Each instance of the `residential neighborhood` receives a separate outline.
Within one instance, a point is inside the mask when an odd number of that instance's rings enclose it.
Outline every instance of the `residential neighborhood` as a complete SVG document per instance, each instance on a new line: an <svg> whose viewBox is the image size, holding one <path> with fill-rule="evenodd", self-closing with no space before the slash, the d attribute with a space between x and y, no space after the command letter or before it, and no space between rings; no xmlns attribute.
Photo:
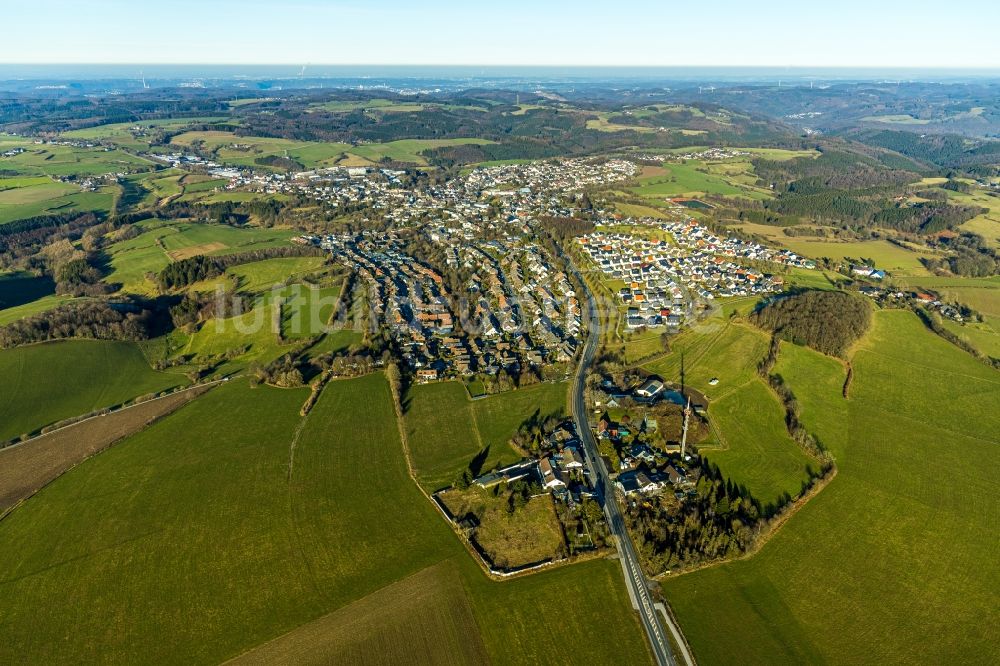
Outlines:
<svg viewBox="0 0 1000 666"><path fill-rule="evenodd" d="M664 326L677 329L691 316L696 306L718 298L774 293L783 290L784 278L748 267L744 262L761 261L782 265L812 268L815 264L786 249L779 250L737 238L720 237L690 218L679 222L645 219L608 222L606 226L626 224L648 228L656 232L651 238L630 233L599 230L578 239L580 246L614 288L622 304L627 308L626 326L630 329Z"/></svg>

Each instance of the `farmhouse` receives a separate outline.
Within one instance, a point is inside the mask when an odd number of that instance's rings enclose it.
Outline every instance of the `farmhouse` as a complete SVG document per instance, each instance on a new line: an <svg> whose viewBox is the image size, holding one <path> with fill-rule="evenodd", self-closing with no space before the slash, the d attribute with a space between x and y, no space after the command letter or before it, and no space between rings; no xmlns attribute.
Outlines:
<svg viewBox="0 0 1000 666"><path fill-rule="evenodd" d="M634 391L637 396L645 398L652 398L660 394L665 388L663 383L661 380L654 378L650 378Z"/></svg>
<svg viewBox="0 0 1000 666"><path fill-rule="evenodd" d="M489 488L504 482L511 482L525 479L534 475L537 469L537 465L535 461L527 461L514 464L483 475L474 479L473 483L483 488Z"/></svg>
<svg viewBox="0 0 1000 666"><path fill-rule="evenodd" d="M557 465L553 465L551 459L544 458L539 461L539 470L541 474L543 487L551 490L565 488L566 484L562 470Z"/></svg>

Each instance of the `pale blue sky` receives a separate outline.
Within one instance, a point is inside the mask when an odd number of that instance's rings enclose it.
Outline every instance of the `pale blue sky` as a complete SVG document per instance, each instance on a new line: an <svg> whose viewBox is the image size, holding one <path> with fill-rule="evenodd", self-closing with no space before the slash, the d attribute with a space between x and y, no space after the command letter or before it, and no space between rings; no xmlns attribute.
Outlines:
<svg viewBox="0 0 1000 666"><path fill-rule="evenodd" d="M709 66L1000 67L1000 1L941 2L882 0L799 1L667 0L547 0L373 0L0 0L0 63L172 63L586 65Z"/></svg>

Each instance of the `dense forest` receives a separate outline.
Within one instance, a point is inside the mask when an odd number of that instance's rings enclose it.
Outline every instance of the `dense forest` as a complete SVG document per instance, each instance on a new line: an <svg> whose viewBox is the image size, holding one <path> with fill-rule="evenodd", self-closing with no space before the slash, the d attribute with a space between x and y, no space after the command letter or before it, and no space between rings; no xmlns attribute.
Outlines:
<svg viewBox="0 0 1000 666"><path fill-rule="evenodd" d="M860 298L842 291L808 290L785 296L777 297L750 315L751 321L781 339L810 347L828 355L843 357L852 343L868 329L871 319L871 306Z"/></svg>
<svg viewBox="0 0 1000 666"><path fill-rule="evenodd" d="M759 531L763 513L767 511L745 490L724 479L717 469L707 463L700 468L694 496L688 496L682 503L671 493L665 493L654 501L632 503L626 507L625 518L630 530L637 541L640 554L649 570L659 572L696 565L703 562L740 555L751 547Z"/></svg>
<svg viewBox="0 0 1000 666"><path fill-rule="evenodd" d="M25 318L0 328L0 349L29 343L68 338L85 338L134 341L151 338L160 322L157 312L134 303L110 303L99 301L66 304L41 314Z"/></svg>
<svg viewBox="0 0 1000 666"><path fill-rule="evenodd" d="M901 163L899 158L890 154L876 152L869 154L857 149L836 149L819 144L820 157L781 161L755 159L754 166L760 180L780 195L775 199L757 204L750 202L737 213L738 218L758 223L793 225L805 220L813 220L836 224L852 224L913 233L930 234L954 228L984 212L983 208L950 204L942 197L928 196L928 201L908 202L908 187L920 181L921 175L912 169L920 168L916 163Z"/></svg>

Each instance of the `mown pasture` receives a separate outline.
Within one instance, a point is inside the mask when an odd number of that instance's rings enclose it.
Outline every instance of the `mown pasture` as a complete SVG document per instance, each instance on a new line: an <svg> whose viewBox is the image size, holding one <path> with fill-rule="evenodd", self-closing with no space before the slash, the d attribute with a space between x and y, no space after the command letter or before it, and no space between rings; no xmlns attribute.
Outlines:
<svg viewBox="0 0 1000 666"><path fill-rule="evenodd" d="M44 176L0 178L0 224L43 215L68 212L109 211L113 205L118 190L117 186L102 187L96 191L82 191L78 186L53 180Z"/></svg>
<svg viewBox="0 0 1000 666"><path fill-rule="evenodd" d="M66 145L45 144L41 145L23 141L24 152L10 157L0 158L0 169L18 172L23 175L48 176L73 176L82 177L152 169L155 165L152 161L132 155L124 151L99 147L82 147Z"/></svg>
<svg viewBox="0 0 1000 666"><path fill-rule="evenodd" d="M433 491L450 485L461 472L475 462L473 473L479 473L519 460L521 456L510 447L509 441L523 422L566 414L567 387L566 383L544 383L471 401L462 382L440 382L412 387L407 396L406 428L418 479L425 489Z"/></svg>
<svg viewBox="0 0 1000 666"><path fill-rule="evenodd" d="M148 401L102 416L90 418L16 445L0 449L0 516L69 469L118 441L142 429L152 422L178 409L207 389L197 387L193 389L179 391L158 399Z"/></svg>
<svg viewBox="0 0 1000 666"><path fill-rule="evenodd" d="M724 177L707 173L707 167L695 161L691 161L683 164L667 164L662 167L669 172L665 175L654 175L641 179L638 186L629 188L632 193L644 198L657 199L705 194L716 194L724 196L750 196L748 191L730 183Z"/></svg>
<svg viewBox="0 0 1000 666"><path fill-rule="evenodd" d="M219 131L194 131L181 134L173 138L173 143L179 146L188 146L197 143L214 152L219 160L228 164L255 166L258 159L270 157L281 157L293 159L309 169L339 164L356 165L374 164L383 159L418 164L426 164L426 160L420 153L434 148L457 145L492 143L481 139L406 139L383 143L372 143L353 146L349 144L300 141L276 138L239 136L229 132Z"/></svg>
<svg viewBox="0 0 1000 666"><path fill-rule="evenodd" d="M311 649L314 658L328 662L336 656L358 654L358 641L374 651L367 659L381 664L401 653L413 636L428 644L454 645L457 630L464 649L502 663L641 662L650 659L615 562L592 561L502 583L489 581L408 475L386 380L379 374L330 383L303 426L298 411L309 390L280 390L232 381L60 477L0 523L0 620L5 628L0 658L60 663L101 660L141 663L216 663L283 636L286 642L300 626L305 647L284 643L285 655ZM438 564L431 608L454 609L452 618L428 618L401 629L397 605L407 614L413 575ZM356 609L356 630L346 634L336 617L327 624L333 636L308 624L346 607ZM551 627L560 626L561 645L551 645ZM575 621L564 622L569 607Z"/></svg>
<svg viewBox="0 0 1000 666"><path fill-rule="evenodd" d="M172 143L185 148L197 144L215 153L218 159L224 163L245 166L258 166L257 160L270 157L280 157L294 159L308 168L331 164L351 148L350 144L310 142L268 137L239 136L228 131L190 131L172 137Z"/></svg>
<svg viewBox="0 0 1000 666"><path fill-rule="evenodd" d="M219 123L228 120L224 117L216 116L167 119L156 119L131 122L102 124L97 126L64 132L61 136L65 138L98 141L106 141L132 149L144 149L149 147L151 137L156 131L175 132L195 124Z"/></svg>
<svg viewBox="0 0 1000 666"><path fill-rule="evenodd" d="M227 316L208 319L193 333L188 335L178 329L171 333L171 347L176 354L206 357L238 352L238 356L245 361L269 362L284 353L283 344L279 338L281 326L277 304L272 299L258 299L248 311L226 312Z"/></svg>
<svg viewBox="0 0 1000 666"><path fill-rule="evenodd" d="M141 395L158 392L187 383L183 376L153 371L136 345L123 342L87 340L69 340L23 346L0 351L0 438L0 442L33 432L52 423L99 409L115 406Z"/></svg>
<svg viewBox="0 0 1000 666"><path fill-rule="evenodd" d="M905 663L909 662L990 663L1000 658L995 612L1000 572L994 553L1000 518L994 501L1000 454L1000 375L930 332L908 311L878 311L869 335L861 342L853 357L854 377L847 401L841 395L844 371L840 364L811 350L783 345L776 368L799 399L803 421L836 455L839 472L830 484L787 522L759 552L751 558L665 580L664 589L701 664L730 663L737 653L742 663Z"/></svg>
<svg viewBox="0 0 1000 666"><path fill-rule="evenodd" d="M808 478L807 467L816 465L789 436L785 427L783 407L776 396L757 374L757 366L767 352L768 338L761 330L746 324L727 321L721 310L713 317L682 333L671 342L671 354L645 365L646 369L678 385L682 384L697 389L709 398L708 419L713 426L710 436L702 443L703 455L735 483L744 486L764 505L775 504L785 492L794 497Z"/></svg>
<svg viewBox="0 0 1000 666"><path fill-rule="evenodd" d="M461 666L465 664L485 664L489 659L476 624L475 617L454 562L445 560L391 584L339 609L241 655L230 663L245 665L297 664L301 665L422 663Z"/></svg>
<svg viewBox="0 0 1000 666"><path fill-rule="evenodd" d="M296 232L285 229L239 228L218 224L206 224L171 221L171 222L152 221L139 223L142 233L134 238L112 244L109 249L111 272L105 280L110 283L121 284L123 290L135 293L153 293L156 289L155 283L150 278L172 262L188 257L203 254L221 255L267 248L285 246Z"/></svg>
<svg viewBox="0 0 1000 666"><path fill-rule="evenodd" d="M704 445L703 455L710 463L718 466L728 478L743 486L763 505L780 505L782 496L795 497L800 491L803 483L809 479L809 468L818 469L819 465L807 455L790 437L786 429L784 409L778 399L762 379L756 377L709 405L708 416L721 434L722 442L713 435ZM721 450L708 450L714 446L721 446Z"/></svg>
<svg viewBox="0 0 1000 666"><path fill-rule="evenodd" d="M834 261L842 261L846 258L860 259L864 258L874 260L875 267L888 271L895 276L925 276L930 275L920 261L921 257L933 256L932 252L923 253L910 250L884 240L846 242L831 240L804 240L790 237L781 240L781 244L803 256L814 258L827 257Z"/></svg>

